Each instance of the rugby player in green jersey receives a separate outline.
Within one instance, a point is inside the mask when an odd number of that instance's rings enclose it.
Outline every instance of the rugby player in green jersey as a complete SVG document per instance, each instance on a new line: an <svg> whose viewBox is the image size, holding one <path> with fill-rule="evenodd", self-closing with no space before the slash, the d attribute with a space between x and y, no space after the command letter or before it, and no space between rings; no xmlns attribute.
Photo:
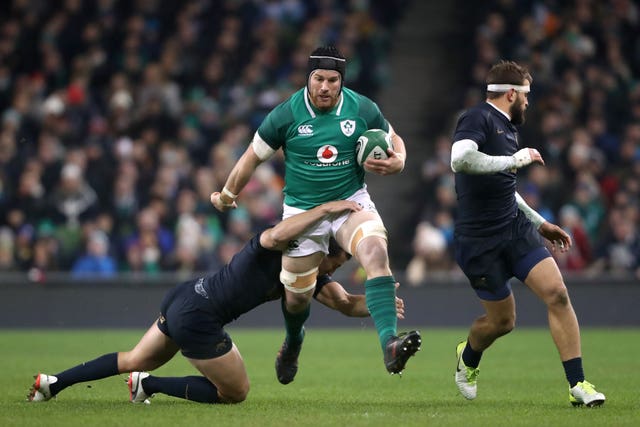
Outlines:
<svg viewBox="0 0 640 427"><path fill-rule="evenodd" d="M309 315L309 304L314 291L319 264L328 251L329 238L333 237L358 260L366 274L365 291L367 306L377 330L387 371L393 374L402 372L408 359L420 349L421 337L417 331L398 334L395 307L395 280L390 269L387 248L387 232L364 183L365 170L356 163L356 144L359 136L368 129L382 129L390 134L394 149L388 149L388 159L380 160L369 159L363 164L367 171L381 175L398 174L404 169L406 153L403 139L397 134L372 100L343 86L347 60L333 47L319 47L309 56L307 84L271 111L260 125L247 149L230 173L222 190L211 195L211 203L220 211L236 208L236 197L246 185L256 168L281 148L285 156L285 177L283 219L332 200L352 200L364 207L361 211L341 214L324 220L290 243L283 255L280 279L286 290L286 303L283 307L287 335L276 360L276 372L280 383L292 382L297 371L297 361L304 336L303 324Z"/></svg>

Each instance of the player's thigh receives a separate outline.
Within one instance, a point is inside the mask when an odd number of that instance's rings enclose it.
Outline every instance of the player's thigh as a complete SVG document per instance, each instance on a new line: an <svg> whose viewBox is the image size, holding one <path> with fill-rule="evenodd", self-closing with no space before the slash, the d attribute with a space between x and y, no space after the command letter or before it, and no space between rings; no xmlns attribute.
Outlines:
<svg viewBox="0 0 640 427"><path fill-rule="evenodd" d="M370 221L378 222L380 227L384 228L382 220L379 214L374 211L364 211L353 212L349 214L345 222L341 225L336 234L336 239L339 245L354 256L356 245L359 242L359 237L355 235L363 223ZM386 239L374 235L373 237L377 237L378 243L386 247ZM365 241L366 241L367 234L360 237ZM353 240L358 240L357 242Z"/></svg>
<svg viewBox="0 0 640 427"><path fill-rule="evenodd" d="M297 257L283 255L282 260L282 268L287 271L295 273L301 273L306 272L319 266L326 255L322 252L314 252L313 254Z"/></svg>
<svg viewBox="0 0 640 427"><path fill-rule="evenodd" d="M125 372L147 370L153 370L167 363L178 351L178 347L176 343L159 329L155 321L132 350L128 352L123 352L118 354L118 367L120 372Z"/></svg>
<svg viewBox="0 0 640 427"><path fill-rule="evenodd" d="M199 359L187 358L192 365L215 385L222 400L226 402L239 402L245 400L249 390L249 381L243 359L235 344L233 344L231 350L219 357L208 359Z"/></svg>
<svg viewBox="0 0 640 427"><path fill-rule="evenodd" d="M567 292L566 287L563 281L561 273L555 261L552 257L546 257L539 262L531 269L524 282L537 296L547 303L551 303L558 299L564 301L567 297Z"/></svg>

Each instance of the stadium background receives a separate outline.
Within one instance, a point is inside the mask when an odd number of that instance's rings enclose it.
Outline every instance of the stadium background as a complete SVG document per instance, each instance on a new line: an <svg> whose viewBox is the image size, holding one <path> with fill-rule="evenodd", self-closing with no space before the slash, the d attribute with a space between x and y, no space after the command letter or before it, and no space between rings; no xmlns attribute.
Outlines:
<svg viewBox="0 0 640 427"><path fill-rule="evenodd" d="M439 2L398 0L394 1L212 1L16 0L0 4L0 288L3 312L0 326L70 326L82 311L111 326L145 326L154 313L162 292L176 281L223 265L255 229L279 219L282 163L278 157L260 169L240 197L241 208L228 215L218 214L209 204L209 194L219 188L266 112L305 82L306 57L317 44L335 43L348 59L346 85L373 98L407 143L409 155L404 173L394 177L369 177L369 187L389 230L392 266L402 284L413 324L468 323L459 313L476 311L472 294L451 259L451 223L456 208L448 161L452 125L460 110L483 99L483 75L491 64L502 57L528 64L534 77L527 123L521 128L523 144L540 149L547 167L531 167L519 173L520 191L530 205L571 233L576 245L569 256L556 258L567 278L578 313L592 324L640 325L640 315L629 305L640 297L640 210L640 40L639 6L637 1L624 0ZM352 262L336 276L357 292L361 276ZM527 292L523 292L524 314L541 310ZM540 325L546 319L523 316L518 320ZM143 308L134 311L131 301L145 301ZM280 318L267 311L260 318Z"/></svg>

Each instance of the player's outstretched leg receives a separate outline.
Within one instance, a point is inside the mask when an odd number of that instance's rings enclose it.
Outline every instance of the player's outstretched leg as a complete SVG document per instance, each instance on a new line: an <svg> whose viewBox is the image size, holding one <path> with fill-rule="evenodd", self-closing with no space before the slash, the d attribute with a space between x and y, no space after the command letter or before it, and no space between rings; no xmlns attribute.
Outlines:
<svg viewBox="0 0 640 427"><path fill-rule="evenodd" d="M477 392L477 378L479 374L479 370L480 369L466 366L463 360L462 355L467 343L465 340L457 345L456 349L457 365L456 364L455 381L457 386L461 394L467 399L471 400L476 398Z"/></svg>
<svg viewBox="0 0 640 427"><path fill-rule="evenodd" d="M409 358L421 349L421 337L418 331L412 331L408 332L404 332L396 336L392 336L386 343L384 354L384 361L387 371L392 374L401 374Z"/></svg>
<svg viewBox="0 0 640 427"><path fill-rule="evenodd" d="M285 339L280 349L276 358L275 367L278 381L283 384L287 384L293 381L298 369L298 358L301 351L305 333L304 328L302 328L302 339L298 342L294 344L290 344L288 340Z"/></svg>
<svg viewBox="0 0 640 427"><path fill-rule="evenodd" d="M153 396L147 394L144 389L142 384L142 380L150 376L150 374L146 372L131 372L128 377L126 381L128 386L129 392L129 400L133 403L140 403L151 404L149 399Z"/></svg>
<svg viewBox="0 0 640 427"><path fill-rule="evenodd" d="M603 393L597 392L594 385L585 380L577 383L574 387L570 388L569 398L570 402L573 406L580 406L584 404L588 407L601 406L605 401L605 396Z"/></svg>
<svg viewBox="0 0 640 427"><path fill-rule="evenodd" d="M27 400L31 402L41 402L50 400L53 396L50 390L50 385L54 383L58 380L55 376L39 373L34 376L34 382L27 396Z"/></svg>

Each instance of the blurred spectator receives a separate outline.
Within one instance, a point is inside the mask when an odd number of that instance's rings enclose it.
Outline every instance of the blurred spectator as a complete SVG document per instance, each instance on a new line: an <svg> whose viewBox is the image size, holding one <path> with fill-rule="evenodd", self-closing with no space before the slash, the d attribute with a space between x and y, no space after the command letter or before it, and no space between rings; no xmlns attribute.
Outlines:
<svg viewBox="0 0 640 427"><path fill-rule="evenodd" d="M58 223L70 226L77 225L83 220L93 217L98 211L98 197L95 191L88 185L83 176L83 172L81 167L74 163L66 163L61 171L61 180L58 186L54 190L50 200L51 208L51 217Z"/></svg>
<svg viewBox="0 0 640 427"><path fill-rule="evenodd" d="M640 280L640 233L637 226L637 222L634 222L632 218L627 217L621 210L615 209L610 213L608 231L600 246L596 249L596 259L590 269L591 273L596 272L608 271L617 274L633 273Z"/></svg>
<svg viewBox="0 0 640 427"><path fill-rule="evenodd" d="M73 277L80 277L93 276L102 277L108 277L113 276L117 271L116 261L109 255L109 241L107 236L102 230L93 230L87 238L86 249L86 253L77 259L74 263L71 270Z"/></svg>
<svg viewBox="0 0 640 427"><path fill-rule="evenodd" d="M137 228L134 232L125 242L125 251L130 262L130 269L134 267L138 268L143 265L145 269L153 271L160 270L168 263L168 258L174 249L174 239L173 235L170 231L160 224L160 220L158 212L150 207L146 207L139 212L137 216Z"/></svg>
<svg viewBox="0 0 640 427"><path fill-rule="evenodd" d="M584 226L582 218L577 208L571 205L566 205L560 211L559 224L570 236L573 243L573 247L570 251L563 253L558 251L553 253L561 269L572 271L580 271L586 268L592 261L592 250L590 241Z"/></svg>
<svg viewBox="0 0 640 427"><path fill-rule="evenodd" d="M10 228L5 226L6 227L0 227L0 271L11 271L16 268L16 264L14 256L14 237L13 232Z"/></svg>
<svg viewBox="0 0 640 427"><path fill-rule="evenodd" d="M427 283L430 276L435 273L452 269L451 260L447 252L447 242L443 233L428 222L422 222L418 225L417 230L413 243L415 255L406 268L406 278L409 285L416 286Z"/></svg>

